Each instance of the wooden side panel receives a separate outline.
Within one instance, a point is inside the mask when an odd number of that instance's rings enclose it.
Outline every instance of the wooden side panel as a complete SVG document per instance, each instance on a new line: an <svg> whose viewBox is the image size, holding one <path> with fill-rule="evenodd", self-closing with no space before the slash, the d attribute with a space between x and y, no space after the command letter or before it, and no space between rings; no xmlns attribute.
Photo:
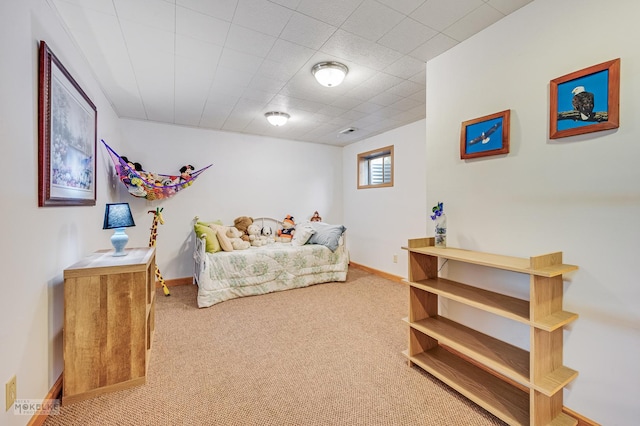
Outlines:
<svg viewBox="0 0 640 426"><path fill-rule="evenodd" d="M410 286L409 289L409 322L413 323L422 319L437 316L438 312L438 295Z"/></svg>
<svg viewBox="0 0 640 426"><path fill-rule="evenodd" d="M531 381L534 383L540 382L542 378L548 375L563 366L563 330L559 329L549 332L533 328L533 340L530 351L531 373Z"/></svg>
<svg viewBox="0 0 640 426"><path fill-rule="evenodd" d="M431 278L436 278L438 273L438 258L435 256L431 256L413 252L409 252L408 261L409 259L409 266L408 281L415 282Z"/></svg>
<svg viewBox="0 0 640 426"><path fill-rule="evenodd" d="M102 295L99 277L81 277L66 279L64 285L64 317L63 352L65 373L64 395L79 393L100 386L100 378L96 373L102 363L102 352L96 349L101 346L104 336L101 332L101 311Z"/></svg>
<svg viewBox="0 0 640 426"><path fill-rule="evenodd" d="M562 415L563 404L562 397L562 391L550 397L544 395L536 391L532 390L530 394L530 426L543 426L551 424L557 417ZM573 422L574 424L578 422Z"/></svg>

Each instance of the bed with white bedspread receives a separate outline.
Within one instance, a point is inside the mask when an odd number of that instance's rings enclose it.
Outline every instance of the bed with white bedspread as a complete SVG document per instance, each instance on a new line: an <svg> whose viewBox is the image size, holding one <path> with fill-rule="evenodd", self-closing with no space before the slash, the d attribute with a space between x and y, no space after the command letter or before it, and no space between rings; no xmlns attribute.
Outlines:
<svg viewBox="0 0 640 426"><path fill-rule="evenodd" d="M345 244L344 226L342 232L336 231L337 226L320 223L310 223L320 232L314 232L316 239L300 246L290 242L277 242L243 250L207 252L205 238L196 238L194 283L198 285L197 305L201 308L208 307L221 302L236 298L263 294L329 282L346 281L349 261L348 254ZM262 224L266 221L276 232L281 222L273 219L261 218ZM325 229L333 231L332 241L322 239L322 234Z"/></svg>

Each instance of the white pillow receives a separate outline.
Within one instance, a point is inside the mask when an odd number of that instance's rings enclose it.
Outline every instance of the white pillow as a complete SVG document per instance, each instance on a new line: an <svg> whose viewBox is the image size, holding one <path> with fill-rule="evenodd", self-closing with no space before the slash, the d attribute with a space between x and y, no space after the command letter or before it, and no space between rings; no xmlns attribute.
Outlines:
<svg viewBox="0 0 640 426"><path fill-rule="evenodd" d="M297 225L292 240L292 245L296 245L301 246L306 244L311 237L316 231L308 224L302 225Z"/></svg>

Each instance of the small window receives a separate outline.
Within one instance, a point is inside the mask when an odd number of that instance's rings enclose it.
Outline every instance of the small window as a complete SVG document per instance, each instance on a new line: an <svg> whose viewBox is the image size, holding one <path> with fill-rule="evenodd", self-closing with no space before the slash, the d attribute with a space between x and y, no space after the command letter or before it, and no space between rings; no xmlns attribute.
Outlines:
<svg viewBox="0 0 640 426"><path fill-rule="evenodd" d="M393 146L389 146L383 148L358 154L357 160L358 162L358 189L384 187L388 187L393 186Z"/></svg>

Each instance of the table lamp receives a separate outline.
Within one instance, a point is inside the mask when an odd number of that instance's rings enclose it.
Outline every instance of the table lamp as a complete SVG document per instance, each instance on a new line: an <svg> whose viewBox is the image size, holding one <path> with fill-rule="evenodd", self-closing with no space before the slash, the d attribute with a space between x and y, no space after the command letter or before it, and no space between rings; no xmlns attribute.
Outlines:
<svg viewBox="0 0 640 426"><path fill-rule="evenodd" d="M128 203L114 203L110 204L106 204L103 229L115 229L114 233L111 237L112 244L115 249L113 256L124 256L127 254L124 250L129 238L125 231L124 227L131 227L135 225Z"/></svg>

